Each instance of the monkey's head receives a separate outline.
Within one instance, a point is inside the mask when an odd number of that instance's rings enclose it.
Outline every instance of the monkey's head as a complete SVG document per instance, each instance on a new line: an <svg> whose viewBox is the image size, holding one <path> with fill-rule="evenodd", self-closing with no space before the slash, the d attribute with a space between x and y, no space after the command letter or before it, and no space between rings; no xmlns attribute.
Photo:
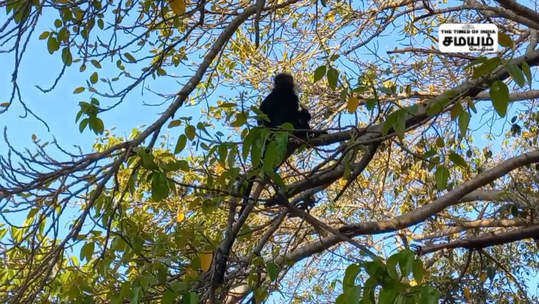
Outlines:
<svg viewBox="0 0 539 304"><path fill-rule="evenodd" d="M293 89L294 87L294 81L292 75L288 73L280 73L275 76L274 81L274 87L277 89Z"/></svg>

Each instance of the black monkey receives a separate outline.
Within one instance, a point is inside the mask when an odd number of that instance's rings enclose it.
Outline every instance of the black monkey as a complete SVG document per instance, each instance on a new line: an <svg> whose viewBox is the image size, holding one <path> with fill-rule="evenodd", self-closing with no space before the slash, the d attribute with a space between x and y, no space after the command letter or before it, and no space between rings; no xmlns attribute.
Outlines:
<svg viewBox="0 0 539 304"><path fill-rule="evenodd" d="M311 116L307 109L300 107L298 95L295 92L295 86L293 78L289 73L278 73L274 79L274 86L271 92L262 102L259 108L267 117L270 121L264 120L259 120L258 124L271 128L275 128L280 126L285 123L291 123L296 131L294 131L294 135L305 140L309 136L320 134L324 134L327 132L315 132L311 130L309 123ZM252 189L254 178L250 178L244 191L245 195L242 206L238 215L242 214L248 202L248 197ZM303 204L304 208L312 207L313 203L307 199ZM269 207L277 202L266 202Z"/></svg>
<svg viewBox="0 0 539 304"><path fill-rule="evenodd" d="M264 99L259 108L267 117L270 121L258 121L258 125L263 125L270 128L275 128L280 126L285 123L291 123L296 131L292 134L300 138L305 139L312 134L322 134L326 132L312 132L309 123L311 117L310 113L304 108L300 108L299 99L295 92L295 87L293 77L287 73L280 73L274 77L274 87L269 95ZM214 282L221 284L224 280L225 271L228 257L224 256L215 267L215 275ZM254 176L248 180L244 193L242 205L237 217L241 217L248 203L248 199L254 183ZM301 203L300 207L305 208L312 207L314 200L310 197ZM278 202L266 202L268 206L276 204Z"/></svg>
<svg viewBox="0 0 539 304"><path fill-rule="evenodd" d="M285 123L291 123L295 129L300 131L293 132L295 136L305 139L311 129L309 123L311 116L307 109L300 107L299 99L295 92L295 87L292 75L285 73L280 73L274 77L274 87L271 92L263 101L260 106L260 110L268 117L269 121L259 121L259 125L263 125L271 128L275 128Z"/></svg>

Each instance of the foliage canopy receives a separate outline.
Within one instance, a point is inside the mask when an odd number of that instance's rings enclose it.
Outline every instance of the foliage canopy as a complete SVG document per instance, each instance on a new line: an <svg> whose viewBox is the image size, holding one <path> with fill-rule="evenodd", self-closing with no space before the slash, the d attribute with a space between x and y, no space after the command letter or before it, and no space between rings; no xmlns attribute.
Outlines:
<svg viewBox="0 0 539 304"><path fill-rule="evenodd" d="M525 289L537 266L538 208L539 118L534 68L539 62L537 45L539 13L514 1L330 1L272 0L242 1L130 0L124 1L6 0L0 28L0 53L11 56L12 87L1 95L0 115L8 115L17 107L47 126L47 119L36 114L24 97L31 84L21 83L19 76L36 68L23 65L28 52L59 61L61 70L41 92L53 95L69 73L83 74L86 80L73 88L73 99L79 102L73 126L85 137L96 136L93 152L63 148L59 138L50 143L36 134L33 149L18 150L8 141L15 127L8 125L0 162L0 301L11 303L124 303L258 302L436 303L439 298L452 302L532 302L538 298ZM301 102L313 115L314 126L329 133L303 142L284 128L273 130L256 126L257 106L270 87L273 74L289 70L299 84ZM499 52L491 54L438 52L435 29L442 23L488 23L499 26ZM133 104L141 91L158 99L161 112L125 137L115 134L105 116L127 103ZM301 207L314 197L315 205L310 211ZM41 40L42 49L28 49L28 45ZM246 194L248 181L256 180L251 192Z"/></svg>

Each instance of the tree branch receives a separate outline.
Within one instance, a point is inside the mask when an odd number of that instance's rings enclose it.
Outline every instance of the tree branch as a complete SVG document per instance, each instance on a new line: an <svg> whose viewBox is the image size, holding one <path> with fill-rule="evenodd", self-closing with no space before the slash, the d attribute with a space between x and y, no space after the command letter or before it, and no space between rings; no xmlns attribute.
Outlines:
<svg viewBox="0 0 539 304"><path fill-rule="evenodd" d="M435 201L425 205L405 214L385 221L377 222L369 222L347 225L339 229L339 231L351 237L364 234L376 234L393 231L411 226L424 220L429 217L450 206L459 203L462 198L467 194L491 182L517 168L534 163L539 162L539 150L532 151L504 161L495 167L488 170L448 192ZM320 252L340 242L339 238L335 236L329 236L317 241L309 243L293 251L281 258L281 261L298 261L315 253Z"/></svg>
<svg viewBox="0 0 539 304"><path fill-rule="evenodd" d="M444 249L462 248L473 249L478 249L512 242L528 238L532 238L536 239L539 238L539 225L536 225L501 233L492 233L484 234L478 237L441 244L437 244L423 247L420 250L420 254L422 255Z"/></svg>

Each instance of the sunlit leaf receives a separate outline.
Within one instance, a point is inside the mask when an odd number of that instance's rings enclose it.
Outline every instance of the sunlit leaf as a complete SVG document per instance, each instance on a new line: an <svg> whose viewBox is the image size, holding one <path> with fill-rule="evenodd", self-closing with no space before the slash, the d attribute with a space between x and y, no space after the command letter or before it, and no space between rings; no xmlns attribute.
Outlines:
<svg viewBox="0 0 539 304"><path fill-rule="evenodd" d="M100 69L102 67L100 63L98 62L100 61L98 61L94 59L95 60L91 60L92 65L97 68Z"/></svg>
<svg viewBox="0 0 539 304"><path fill-rule="evenodd" d="M84 91L86 89L83 87L77 87L73 92L74 94L78 94Z"/></svg>
<svg viewBox="0 0 539 304"><path fill-rule="evenodd" d="M41 33L39 37L40 40L43 40L47 38L48 36L49 38L50 32L46 31L45 31Z"/></svg>
<svg viewBox="0 0 539 304"><path fill-rule="evenodd" d="M348 100L347 104L347 108L349 113L353 113L357 110L359 103L359 98L354 95L352 95Z"/></svg>
<svg viewBox="0 0 539 304"><path fill-rule="evenodd" d="M98 74L99 73L95 72L90 76L90 81L93 85L94 84L98 81Z"/></svg>
<svg viewBox="0 0 539 304"><path fill-rule="evenodd" d="M176 215L176 222L180 223L181 222L185 219L185 215L182 211L178 211Z"/></svg>
<svg viewBox="0 0 539 304"><path fill-rule="evenodd" d="M213 256L214 255L210 252L208 253L201 253L200 256L200 261L201 269L205 272L209 270L212 262Z"/></svg>
<svg viewBox="0 0 539 304"><path fill-rule="evenodd" d="M176 15L180 15L184 14L186 7L186 5L185 0L169 0L169 3L172 10Z"/></svg>

